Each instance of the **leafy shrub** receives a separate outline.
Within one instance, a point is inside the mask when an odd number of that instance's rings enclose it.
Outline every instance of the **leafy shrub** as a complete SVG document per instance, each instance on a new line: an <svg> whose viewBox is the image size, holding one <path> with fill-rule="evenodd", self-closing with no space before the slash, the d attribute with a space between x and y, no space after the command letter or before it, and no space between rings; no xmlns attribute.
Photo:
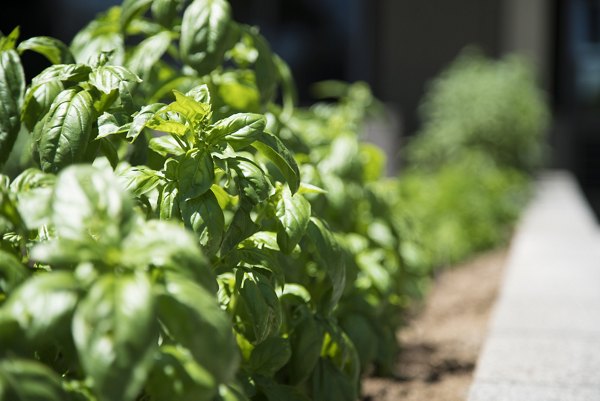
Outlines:
<svg viewBox="0 0 600 401"><path fill-rule="evenodd" d="M399 183L400 201L397 206L403 218L410 220L416 245L422 252L414 263L437 267L448 266L463 260L475 253L505 243L510 237L512 227L528 198L529 190L529 178L516 170L497 167L494 162L479 153L469 153L464 155L462 160L447 164L434 172L417 170L413 170L404 175Z"/></svg>
<svg viewBox="0 0 600 401"><path fill-rule="evenodd" d="M340 198L336 188L349 176L355 182L345 194L379 178L380 151L356 141L362 111L352 119L328 126L329 116L344 119L366 105L352 101L330 112L305 113L294 108L293 82L285 64L273 54L257 29L231 21L229 6L224 0L164 1L126 0L121 7L112 8L87 25L68 46L48 37L31 38L18 44L18 30L1 40L0 93L2 100L0 164L6 163L2 189L1 330L0 399L25 399L39 393L50 400L283 399L348 400L357 396L360 369L385 357L389 365L395 324L379 330L380 320L394 315L401 295L395 287L399 262L394 250L398 240L383 219L376 237L372 237L368 214L382 218L385 209L372 208L367 199L376 199L375 191L360 191L369 197ZM53 64L26 85L18 55L31 50L45 55ZM332 134L312 153L307 124ZM336 151L347 146L360 148L360 161L336 159ZM350 314L351 301L368 292L370 297L363 315ZM372 272L386 273L390 267L390 282L379 276L380 288L371 289ZM373 350L374 340L383 332L386 346ZM371 95L360 84L354 91L367 101ZM31 293L39 294L40 301L23 306ZM350 332L358 318L365 329ZM303 143L309 151L290 152ZM343 214L360 217L347 223ZM275 102L280 93L283 105Z"/></svg>
<svg viewBox="0 0 600 401"><path fill-rule="evenodd" d="M445 164L462 158L464 153L470 151L480 151L490 157L501 167L507 167L530 171L541 164L544 152L542 138L548 123L549 114L541 92L536 86L532 72L523 61L515 56L510 56L496 62L472 51L466 51L446 70L432 82L424 98L421 108L423 127L406 152L409 164L423 168L434 169Z"/></svg>
<svg viewBox="0 0 600 401"><path fill-rule="evenodd" d="M383 151L359 139L363 122L375 102L365 84L323 83L319 89L334 103L319 103L308 109L296 109L294 83L286 64L274 54L256 28L234 22L226 0L126 0L86 25L69 46L53 38L38 37L19 42L18 29L0 39L0 210L0 400L282 400L356 400L360 374L374 367L381 373L389 373L397 347L395 336L403 309L418 292L432 261L454 259L498 239L488 228L511 219L520 177L496 174L491 164L476 157L438 176L408 177L399 191L395 181L383 178ZM425 225L457 208L459 195L476 204L484 200L483 188L495 196L484 205L483 224L475 224L470 210L463 211L444 228L429 233ZM53 64L26 84L19 54L32 50L45 56ZM483 172L473 183L460 181L469 167ZM440 191L429 197L420 182L437 184ZM439 250L449 231L456 242L446 242L452 253ZM471 227L467 236L453 231L456 226Z"/></svg>

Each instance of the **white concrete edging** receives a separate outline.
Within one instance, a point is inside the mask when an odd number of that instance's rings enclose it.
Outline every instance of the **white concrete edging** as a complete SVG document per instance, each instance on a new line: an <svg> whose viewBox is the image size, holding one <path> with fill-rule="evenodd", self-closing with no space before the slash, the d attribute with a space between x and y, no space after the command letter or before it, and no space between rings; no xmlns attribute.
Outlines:
<svg viewBox="0 0 600 401"><path fill-rule="evenodd" d="M592 213L574 179L568 172L556 171L543 173L538 182L536 192L517 229L511 245L506 273L490 324L489 331L479 359L467 401L600 401L600 230Z"/></svg>

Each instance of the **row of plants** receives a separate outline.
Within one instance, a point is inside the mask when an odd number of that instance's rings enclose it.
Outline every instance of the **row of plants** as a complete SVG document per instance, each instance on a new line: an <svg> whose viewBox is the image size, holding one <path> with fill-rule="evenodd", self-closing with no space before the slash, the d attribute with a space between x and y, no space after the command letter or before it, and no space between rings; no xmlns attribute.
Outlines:
<svg viewBox="0 0 600 401"><path fill-rule="evenodd" d="M421 105L422 129L408 145L404 153L408 165L398 183L399 194L397 208L405 221L410 221L421 248L420 254L424 263L432 268L454 264L477 252L505 242L510 236L512 226L528 200L532 175L543 163L547 151L543 136L549 121L549 113L543 94L537 87L530 66L517 56L507 56L499 61L485 58L477 49L467 48L459 56L441 75L431 82Z"/></svg>
<svg viewBox="0 0 600 401"><path fill-rule="evenodd" d="M458 156L451 170L416 167L399 180L384 178L385 157L381 149L360 139L364 121L377 104L365 84L322 83L317 91L328 100L304 110L296 106L294 83L287 65L273 53L256 28L234 22L226 0L126 0L89 23L69 45L45 36L19 41L18 28L0 40L0 209L0 400L350 400L358 398L361 373L390 374L398 346L395 333L402 322L402 311L418 296L434 268L496 242L518 213L514 199L522 200L526 179L516 170L508 175L482 151L469 158ZM469 191L481 187L469 202L476 204L486 199L484 217L459 239L468 245L443 241L480 218L474 206L458 218L450 217ZM53 64L27 83L19 56L29 50L43 55ZM479 177L466 183L463 176L476 167ZM442 222L450 227L428 230ZM487 199L491 188L497 196Z"/></svg>

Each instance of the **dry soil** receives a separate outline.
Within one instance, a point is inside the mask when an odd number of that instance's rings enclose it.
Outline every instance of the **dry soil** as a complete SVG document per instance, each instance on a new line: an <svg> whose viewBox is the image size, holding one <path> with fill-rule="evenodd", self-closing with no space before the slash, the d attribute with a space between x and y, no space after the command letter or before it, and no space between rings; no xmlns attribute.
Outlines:
<svg viewBox="0 0 600 401"><path fill-rule="evenodd" d="M465 401L472 378L473 372L482 343L485 337L488 320L499 288L506 259L506 250L496 250L479 256L459 266L445 270L435 279L427 297L406 326L397 334L403 349L398 357L393 378L365 378L362 385L362 401Z"/></svg>

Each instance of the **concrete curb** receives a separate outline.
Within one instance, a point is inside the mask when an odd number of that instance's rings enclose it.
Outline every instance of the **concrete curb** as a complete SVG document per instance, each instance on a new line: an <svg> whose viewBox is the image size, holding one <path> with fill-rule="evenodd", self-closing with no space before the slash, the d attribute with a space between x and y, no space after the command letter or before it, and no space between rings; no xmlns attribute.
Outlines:
<svg viewBox="0 0 600 401"><path fill-rule="evenodd" d="M511 246L507 269L485 343L479 358L468 401L600 401L600 230L592 213L574 179L569 173L559 171L545 172L539 180L537 190L518 227Z"/></svg>

